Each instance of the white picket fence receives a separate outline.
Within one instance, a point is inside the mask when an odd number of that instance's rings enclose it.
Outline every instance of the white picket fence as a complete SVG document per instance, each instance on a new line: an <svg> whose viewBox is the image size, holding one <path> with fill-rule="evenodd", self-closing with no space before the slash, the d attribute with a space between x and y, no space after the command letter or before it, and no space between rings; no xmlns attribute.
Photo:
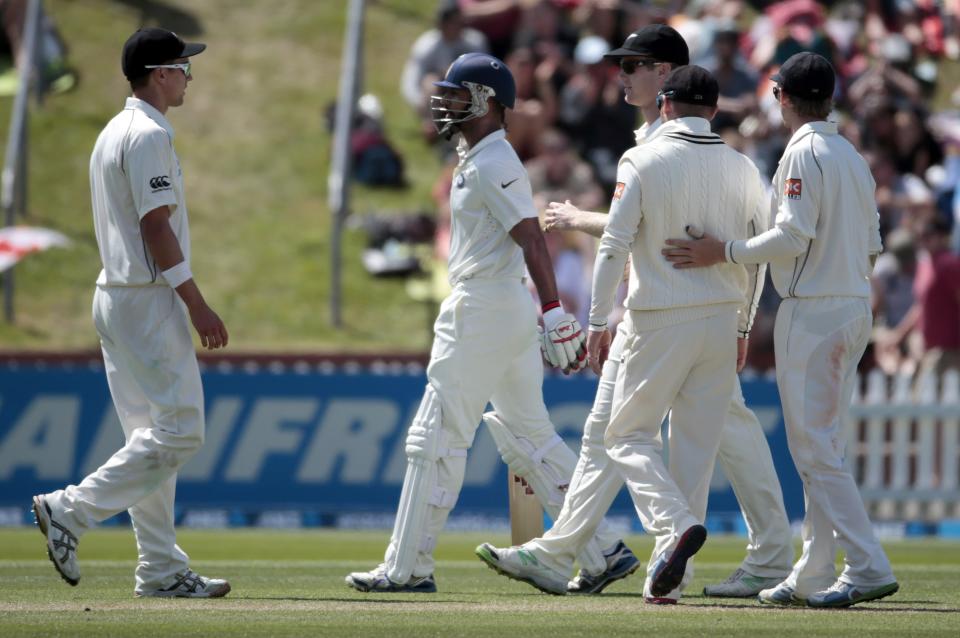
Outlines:
<svg viewBox="0 0 960 638"><path fill-rule="evenodd" d="M850 414L846 463L858 484L869 512L875 520L918 520L935 521L947 518L960 518L960 492L958 485L960 446L960 373L947 371L940 381L932 374L915 383L909 375L889 377L874 369L861 384L862 391L855 392Z"/></svg>

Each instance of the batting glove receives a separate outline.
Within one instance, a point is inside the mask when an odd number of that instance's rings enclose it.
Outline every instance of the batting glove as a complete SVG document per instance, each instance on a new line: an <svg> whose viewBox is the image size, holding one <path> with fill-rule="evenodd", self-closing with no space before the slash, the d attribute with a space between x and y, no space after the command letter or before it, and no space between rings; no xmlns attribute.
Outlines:
<svg viewBox="0 0 960 638"><path fill-rule="evenodd" d="M584 332L576 318L561 307L555 307L544 313L544 329L545 337L542 343L545 357L549 363L565 371L578 371L587 366L587 358Z"/></svg>

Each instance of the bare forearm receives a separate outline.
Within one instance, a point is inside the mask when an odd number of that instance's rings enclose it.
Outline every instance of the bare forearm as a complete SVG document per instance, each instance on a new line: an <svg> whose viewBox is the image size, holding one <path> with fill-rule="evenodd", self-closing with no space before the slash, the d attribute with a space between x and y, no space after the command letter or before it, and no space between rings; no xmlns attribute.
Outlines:
<svg viewBox="0 0 960 638"><path fill-rule="evenodd" d="M509 232L514 242L521 248L528 271L535 284L542 304L558 300L558 293L551 259L547 250L543 235L536 217L528 217L515 225Z"/></svg>
<svg viewBox="0 0 960 638"><path fill-rule="evenodd" d="M184 257L177 239L169 223L168 214L159 210L148 213L141 222L141 232L145 245L160 271L166 271L184 261ZM176 291L189 309L204 303L203 296L192 278L177 286Z"/></svg>
<svg viewBox="0 0 960 638"><path fill-rule="evenodd" d="M597 238L601 238L606 227L609 218L608 214L588 211L583 211L581 217L575 221L572 229L586 233Z"/></svg>
<svg viewBox="0 0 960 638"><path fill-rule="evenodd" d="M542 304L555 300L559 298L551 260L542 237L538 241L534 240L527 243L523 248L524 259L531 277L537 289L538 295Z"/></svg>
<svg viewBox="0 0 960 638"><path fill-rule="evenodd" d="M568 201L566 202L550 202L544 214L544 230L548 232L555 231L579 231L598 238L602 237L604 231L609 218L608 214L580 210Z"/></svg>

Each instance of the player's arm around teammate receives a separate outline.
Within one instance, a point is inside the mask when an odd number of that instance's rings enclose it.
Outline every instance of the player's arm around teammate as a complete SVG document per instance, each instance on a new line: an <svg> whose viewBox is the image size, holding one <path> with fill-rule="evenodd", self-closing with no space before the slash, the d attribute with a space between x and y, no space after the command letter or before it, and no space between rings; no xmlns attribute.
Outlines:
<svg viewBox="0 0 960 638"><path fill-rule="evenodd" d="M779 586L760 592L760 602L779 605L804 604L815 607L844 607L889 596L899 589L888 560L875 535L855 483L843 463L846 420L856 378L857 365L869 339L872 323L869 278L874 256L881 248L873 180L866 162L827 118L831 109L836 75L828 61L815 53L799 53L787 60L773 79L783 118L792 135L773 181L777 200L776 227L752 239L723 242L711 236L700 240L670 240L663 252L676 268L693 268L722 262L749 263L769 262L774 285L782 297L775 328L776 371L791 455L804 484L806 507L803 529L803 554L790 575ZM844 570L837 578L834 562L838 543L845 553Z"/></svg>

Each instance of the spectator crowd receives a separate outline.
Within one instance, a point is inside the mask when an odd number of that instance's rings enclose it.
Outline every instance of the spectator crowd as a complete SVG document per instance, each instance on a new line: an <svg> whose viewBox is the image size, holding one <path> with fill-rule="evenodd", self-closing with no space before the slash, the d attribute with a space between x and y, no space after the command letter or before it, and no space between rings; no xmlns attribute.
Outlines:
<svg viewBox="0 0 960 638"><path fill-rule="evenodd" d="M873 280L876 331L871 354L863 360L891 373L960 368L960 223L960 113L960 90L949 84L960 68L960 0L782 0L677 0L653 3L639 0L442 0L436 10L435 26L415 40L401 79L402 93L421 122L424 139L446 158L447 169L432 189L438 212L437 257L446 261L449 183L457 158L450 143L437 137L429 107L432 84L461 53L487 51L506 61L517 83L517 105L507 116L508 137L528 169L540 214L551 201L570 201L583 210L606 210L621 154L635 144L634 131L641 124L637 110L624 102L617 67L602 59L605 52L620 46L628 34L647 24L664 21L678 30L689 45L691 62L711 69L720 84L721 98L713 129L731 146L751 157L769 181L790 134L783 128L769 77L793 54L807 49L830 59L839 77L831 118L869 162L877 185L876 196L885 248L876 265ZM582 234L553 231L547 234L564 305L584 321L590 296L595 241ZM772 332L777 299L772 285L767 285L751 338L751 366L763 370L773 365ZM931 106L938 95L949 107L938 113Z"/></svg>

